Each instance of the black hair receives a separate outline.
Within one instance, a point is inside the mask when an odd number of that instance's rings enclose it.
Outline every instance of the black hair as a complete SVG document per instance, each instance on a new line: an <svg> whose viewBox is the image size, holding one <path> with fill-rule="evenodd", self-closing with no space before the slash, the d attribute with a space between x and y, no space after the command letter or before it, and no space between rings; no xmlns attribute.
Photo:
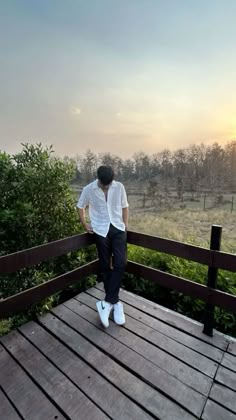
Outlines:
<svg viewBox="0 0 236 420"><path fill-rule="evenodd" d="M101 183L101 184L105 185L105 186L109 184L113 181L114 177L114 172L111 166L107 166L103 165L97 169L97 175L98 179Z"/></svg>

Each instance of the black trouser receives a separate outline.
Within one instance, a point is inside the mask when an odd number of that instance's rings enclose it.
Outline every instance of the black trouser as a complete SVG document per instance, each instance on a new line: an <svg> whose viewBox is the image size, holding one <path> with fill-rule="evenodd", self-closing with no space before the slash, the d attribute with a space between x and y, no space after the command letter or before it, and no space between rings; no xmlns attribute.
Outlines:
<svg viewBox="0 0 236 420"><path fill-rule="evenodd" d="M126 250L127 232L118 229L112 225L110 225L109 231L106 237L95 234L96 243L100 265L100 271L103 279L106 296L105 295L105 300L113 304L117 303L119 299L119 291L126 264ZM113 263L113 267L111 270L110 264L110 260L112 253L114 258Z"/></svg>

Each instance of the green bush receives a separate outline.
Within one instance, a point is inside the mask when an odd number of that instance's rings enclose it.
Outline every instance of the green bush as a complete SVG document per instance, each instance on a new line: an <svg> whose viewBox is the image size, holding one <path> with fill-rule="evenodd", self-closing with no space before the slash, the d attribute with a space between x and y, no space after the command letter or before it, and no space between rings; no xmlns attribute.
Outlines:
<svg viewBox="0 0 236 420"><path fill-rule="evenodd" d="M153 301L201 322L203 321L205 303L199 299L190 297L178 292L158 285L152 282L142 278L138 278L130 274L126 274L123 283L125 288L148 299ZM131 260L141 264L146 265L201 284L206 284L207 280L208 267L203 265L165 254L132 245L128 245L128 258ZM217 307L215 309L215 328L224 333L234 336L236 336L236 318L235 314L226 311ZM217 288L225 292L236 295L236 273L230 273L219 269L217 283Z"/></svg>
<svg viewBox="0 0 236 420"><path fill-rule="evenodd" d="M13 156L0 152L0 255L4 255L70 236L82 232L74 202L74 196L69 184L75 175L75 167L71 161L66 162L54 156L52 148L43 148L41 144L36 145L24 144L21 152ZM36 266L24 269L12 274L0 276L0 298L5 298L19 292L42 283L49 279L80 266L95 257L95 247L90 248L51 259ZM0 334L17 325L36 314L41 314L61 299L59 293L45 300L31 309L8 320L0 321ZM74 292L86 288L86 280L70 288ZM87 284L91 285L91 278Z"/></svg>

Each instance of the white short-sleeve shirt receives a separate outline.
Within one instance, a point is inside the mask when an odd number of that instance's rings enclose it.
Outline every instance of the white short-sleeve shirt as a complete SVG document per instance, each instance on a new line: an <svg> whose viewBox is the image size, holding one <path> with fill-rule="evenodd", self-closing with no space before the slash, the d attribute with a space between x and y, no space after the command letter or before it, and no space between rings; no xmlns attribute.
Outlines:
<svg viewBox="0 0 236 420"><path fill-rule="evenodd" d="M77 208L84 208L89 207L89 215L92 227L94 232L106 238L109 230L110 224L114 225L119 230L125 231L125 225L122 216L122 209L129 206L125 189L122 183L113 180L108 190L107 201L104 193L98 185L98 180L96 180L84 187L77 204Z"/></svg>

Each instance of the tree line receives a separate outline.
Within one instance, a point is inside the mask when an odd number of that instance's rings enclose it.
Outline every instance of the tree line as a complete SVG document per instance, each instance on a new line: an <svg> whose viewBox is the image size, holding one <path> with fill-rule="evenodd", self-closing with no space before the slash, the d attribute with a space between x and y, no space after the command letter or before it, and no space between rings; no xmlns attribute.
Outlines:
<svg viewBox="0 0 236 420"><path fill-rule="evenodd" d="M140 152L134 153L130 159L124 159L109 152L98 155L88 149L84 155L77 155L73 158L66 157L63 159L73 161L76 168L76 175L74 181L85 183L92 181L96 175L96 169L100 164L111 165L114 169L117 178L124 182L137 180L142 181L149 181L157 182L161 188L165 189L171 187L175 189L195 192L199 191L218 192L236 192L236 139L223 146L217 143L207 146L203 144L197 145L193 145L173 151L166 149L158 153L151 155L144 152Z"/></svg>

